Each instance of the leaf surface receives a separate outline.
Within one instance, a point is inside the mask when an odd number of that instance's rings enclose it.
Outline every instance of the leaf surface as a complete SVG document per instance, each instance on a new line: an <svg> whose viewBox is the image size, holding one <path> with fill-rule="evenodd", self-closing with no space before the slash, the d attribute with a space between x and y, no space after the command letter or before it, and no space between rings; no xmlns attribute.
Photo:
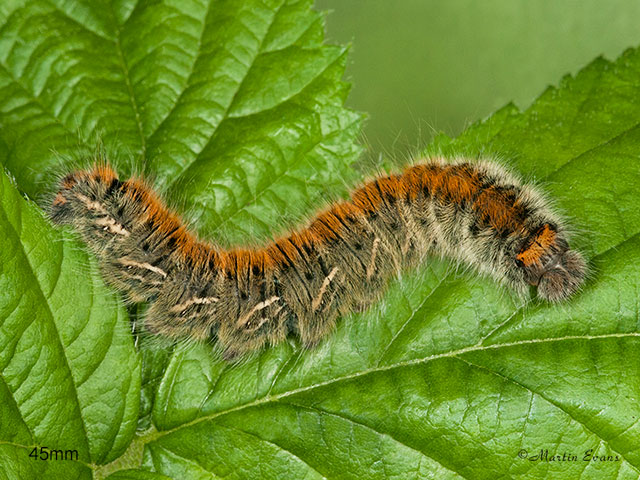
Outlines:
<svg viewBox="0 0 640 480"><path fill-rule="evenodd" d="M639 139L636 70L640 64L640 51L630 50L614 63L598 59L577 75L548 90L524 113L508 107L470 128L456 140L440 136L427 150L433 154L499 155L505 163L541 185L577 230L573 243L588 256L592 274L583 292L569 302L555 306L533 301L522 304L491 282L470 272L457 273L448 262L435 259L391 285L382 303L365 313L345 318L335 334L314 351L305 353L287 344L271 349L256 360L233 369L213 359L206 347L174 353L156 397L153 421L160 431L149 436L144 465L167 474L207 471L225 477L238 462L247 468L237 476L250 479L260 468L276 479L281 468L299 469L306 465L305 475L346 478L492 478L505 474L530 478L637 478L640 471L640 409L638 292L640 284ZM558 463L534 459L544 449L549 456L571 454L577 459ZM188 443L214 439L204 454L194 453ZM232 460L238 452L251 452L256 465ZM605 461L584 461L587 451ZM518 458L521 449L533 460Z"/></svg>
<svg viewBox="0 0 640 480"><path fill-rule="evenodd" d="M2 171L0 178L0 229L3 247L0 253L0 395L3 399L0 447L7 449L5 468L10 469L13 455L39 472L38 463L47 471L47 462L34 461L27 457L33 446L42 446L52 450L76 450L80 463L68 467L84 474L89 472L82 464L106 462L120 456L130 443L137 421L140 385L139 363L130 333L125 310L114 295L104 286L96 267L87 254L74 239L53 229L36 206L22 198L8 176Z"/></svg>
<svg viewBox="0 0 640 480"><path fill-rule="evenodd" d="M631 49L613 63L599 58L574 77L567 77L522 112L509 105L454 139L440 135L428 149L429 154L499 155L512 169L542 186L577 230L573 243L587 255L593 272L582 294L559 306L516 300L493 282L434 258L390 284L384 300L365 313L350 315L316 350L304 352L296 342L284 343L237 367L223 363L206 344L162 353L144 344L135 352L125 310L102 284L91 259L69 233L54 230L17 189L35 198L51 187L56 164L70 169L75 157L90 155L98 138L124 177L134 170L152 175L167 198L187 215L201 234L222 245L264 243L347 191L357 178L350 166L361 150L354 141L362 117L342 107L348 88L342 81L346 50L323 44L323 18L305 1L115 1L11 0L0 5L0 157L17 182L2 176L0 229L4 246L0 279L0 466L13 478L296 478L533 478L636 479L640 474L640 326L638 300L640 281L640 164L636 146L640 138L640 51ZM35 462L27 456L33 445L79 450L80 462ZM576 455L576 461L534 460L540 452ZM134 426L151 429L134 437ZM582 460L589 449L598 461Z"/></svg>

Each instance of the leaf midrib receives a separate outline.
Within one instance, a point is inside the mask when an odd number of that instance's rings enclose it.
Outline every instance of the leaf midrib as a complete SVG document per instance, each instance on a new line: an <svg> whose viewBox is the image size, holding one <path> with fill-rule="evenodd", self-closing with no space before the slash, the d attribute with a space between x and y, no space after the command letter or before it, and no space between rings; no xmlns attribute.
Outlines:
<svg viewBox="0 0 640 480"><path fill-rule="evenodd" d="M260 43L257 48L255 55L251 60L249 67L246 69L242 78L238 83L236 88L224 109L222 113L220 121L215 125L206 142L193 159L184 165L180 165L179 170L172 175L173 179L168 182L166 189L169 190L173 188L178 180L184 176L186 172L192 168L201 158L202 152L204 152L210 144L223 123L228 119L228 114L235 101L238 93L246 80L247 77L256 60L263 52L265 41L268 37L275 22L283 7L286 3L282 2L274 12L270 22L265 31L264 36L260 39ZM207 27L205 23L203 30L203 35ZM169 114L163 121L163 123L169 118ZM159 131L160 125L156 131ZM182 93L186 92L186 88ZM174 111L175 105L172 109Z"/></svg>
<svg viewBox="0 0 640 480"><path fill-rule="evenodd" d="M288 397L333 384L358 378L371 374L427 363L436 360L446 358L453 358L467 353L491 350L497 350L525 345L580 340L603 340L613 338L640 338L640 332L628 332L597 335L580 335L532 339L488 345L474 345L451 351L439 353L427 356L362 370L277 394L265 396L253 401L239 405L204 416L195 419L191 421L163 431L155 431L143 437L145 443L149 443L179 430L190 427L202 422L249 408L274 402Z"/></svg>
<svg viewBox="0 0 640 480"><path fill-rule="evenodd" d="M135 92L131 81L129 67L123 51L121 41L122 31L118 25L113 11L111 11L116 29L116 37L114 42L124 81L127 91L134 117L140 139L140 154L143 170L147 160L146 155L146 138L144 133L137 100L136 99Z"/></svg>
<svg viewBox="0 0 640 480"><path fill-rule="evenodd" d="M231 213L221 220L216 226L211 229L211 235L219 231L223 225L224 225L241 212L246 212L246 207L253 203L257 203L257 200L270 191L271 187L291 172L306 159L306 154L314 149L323 142L327 140L358 123L358 118L345 127L335 132L328 136L323 136L311 144L296 156L284 169L281 174L274 176L270 176L268 181L260 188L256 190L250 201L245 202ZM335 64L333 61L327 68ZM321 75L328 69L324 69L320 75ZM268 230L274 230L272 227ZM340 61L339 57L336 61Z"/></svg>
<svg viewBox="0 0 640 480"><path fill-rule="evenodd" d="M511 347L530 344L579 340L600 340L614 338L640 338L640 332L631 333L611 334L592 336L570 336L555 338L536 339L485 346L481 345L476 345L454 351L437 354L381 367L376 367L311 385L274 395L263 397L255 401L199 418L187 423L162 432L155 431L141 438L142 444L147 444L180 430L191 427L201 422L208 421L249 408L274 403L297 394L343 381L347 381L374 373L422 364L444 358L452 358L462 361L475 368L483 369L539 397L561 411L583 427L619 455L633 471L640 472L639 468L626 459L623 454L611 446L609 442L555 402L529 387L484 366L478 365L460 357L467 353ZM462 474L442 464L441 461L422 451L414 448L397 439L387 432L379 431L368 425L358 422L350 417L346 417L321 409L315 408L318 412L339 417L346 421L357 424L378 434L386 436L405 447L417 452L460 476L464 478ZM257 437L266 442L277 446L288 453L292 452L274 442ZM296 408L311 408L291 402L285 403Z"/></svg>
<svg viewBox="0 0 640 480"><path fill-rule="evenodd" d="M148 134L148 139L152 140L156 134L170 117L191 85L191 80L195 71L196 66L201 54L202 44L203 38L207 29L207 21L211 11L211 6L215 0L209 0L207 6L202 23L202 28L198 39L198 43L188 73L185 80L184 87L172 103L171 107L153 130ZM196 20L200 20L199 18L191 17Z"/></svg>

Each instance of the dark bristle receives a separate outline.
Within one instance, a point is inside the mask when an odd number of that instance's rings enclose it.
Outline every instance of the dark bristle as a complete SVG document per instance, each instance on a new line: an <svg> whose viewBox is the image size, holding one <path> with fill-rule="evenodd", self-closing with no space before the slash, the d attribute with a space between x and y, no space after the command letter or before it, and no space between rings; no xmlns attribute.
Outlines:
<svg viewBox="0 0 640 480"><path fill-rule="evenodd" d="M109 197L110 196L117 190L122 186L122 182L119 179L115 178L113 179L112 179L107 188L105 192L105 196Z"/></svg>

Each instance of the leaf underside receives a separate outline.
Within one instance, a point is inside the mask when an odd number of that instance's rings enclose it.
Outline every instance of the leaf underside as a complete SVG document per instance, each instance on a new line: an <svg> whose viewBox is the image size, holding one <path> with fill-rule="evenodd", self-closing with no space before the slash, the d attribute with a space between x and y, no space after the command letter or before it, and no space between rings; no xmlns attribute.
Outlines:
<svg viewBox="0 0 640 480"><path fill-rule="evenodd" d="M262 243L302 221L329 199L342 196L357 179L350 166L361 151L355 141L362 117L342 107L349 87L341 82L346 50L323 44L323 18L305 1L115 1L11 0L0 5L0 157L7 171L0 184L0 258L0 468L10 478L192 479L201 478L551 478L636 479L640 474L640 317L638 300L640 285L640 162L636 147L640 142L640 50L629 50L613 63L601 58L546 92L523 112L509 105L454 139L439 135L427 149L427 154L495 156L549 193L576 231L572 244L587 255L592 273L583 293L558 306L516 300L494 283L437 258L391 283L383 301L364 313L345 317L332 336L313 351L303 351L294 342L282 344L234 368L213 356L207 344L165 351L144 343L135 349L127 313L114 293L103 285L92 258L70 232L53 229L36 206L18 192L37 199L53 187L55 171L68 169L92 153L98 140L123 176L139 171L151 176L167 198L187 215L201 234L222 245ZM39 461L28 456L34 446L78 451L79 460ZM518 458L521 449L535 456L542 448L551 455L574 454L577 461L549 462ZM582 460L588 449L603 462Z"/></svg>

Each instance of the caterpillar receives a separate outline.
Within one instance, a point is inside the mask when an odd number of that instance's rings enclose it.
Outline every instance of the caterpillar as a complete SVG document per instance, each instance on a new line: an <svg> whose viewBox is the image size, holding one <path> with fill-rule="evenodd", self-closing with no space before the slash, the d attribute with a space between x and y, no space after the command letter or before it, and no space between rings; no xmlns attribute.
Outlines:
<svg viewBox="0 0 640 480"><path fill-rule="evenodd" d="M552 302L562 301L576 292L584 281L587 266L581 254L569 248L567 228L537 188L524 183L493 160L447 159L434 157L413 165L396 174L377 177L351 192L349 200L334 202L302 228L261 247L222 249L196 238L144 180L135 177L123 182L107 163L102 162L89 169L73 171L62 178L48 213L55 224L71 224L97 257L106 281L122 292L128 302L151 302L144 321L146 331L171 339L187 338L218 343L226 360L233 360L270 344L277 344L290 334L298 336L305 347L313 347L330 332L340 315L367 307L381 295L387 282L403 269L428 260L427 253L450 257L487 274L522 296L534 285L540 299Z"/></svg>

